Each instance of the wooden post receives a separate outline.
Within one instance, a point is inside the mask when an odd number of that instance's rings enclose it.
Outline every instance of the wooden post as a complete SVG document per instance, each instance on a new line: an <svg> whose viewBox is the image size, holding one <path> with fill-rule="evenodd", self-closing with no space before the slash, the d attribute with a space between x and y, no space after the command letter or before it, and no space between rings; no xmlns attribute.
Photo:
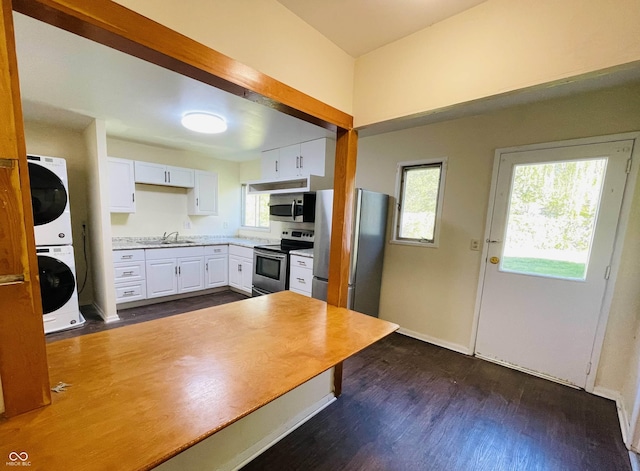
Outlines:
<svg viewBox="0 0 640 471"><path fill-rule="evenodd" d="M334 190L333 213L327 301L331 304L342 307L347 307L347 293L349 277L353 212L354 206L356 162L357 156L357 131L340 129L337 134L336 157L334 175Z"/></svg>
<svg viewBox="0 0 640 471"><path fill-rule="evenodd" d="M0 229L0 377L2 381L5 416L10 417L51 403L42 316L37 260L33 228L33 219L17 68L11 0L0 0L2 10L0 18L0 124Z"/></svg>
<svg viewBox="0 0 640 471"><path fill-rule="evenodd" d="M353 130L338 129L336 151L334 177L334 193L331 244L329 267L327 302L340 307L347 307L349 274L350 268L352 227L355 189L355 180L357 153L357 131ZM337 398L341 395L342 389L343 363L335 365L334 382L334 393Z"/></svg>

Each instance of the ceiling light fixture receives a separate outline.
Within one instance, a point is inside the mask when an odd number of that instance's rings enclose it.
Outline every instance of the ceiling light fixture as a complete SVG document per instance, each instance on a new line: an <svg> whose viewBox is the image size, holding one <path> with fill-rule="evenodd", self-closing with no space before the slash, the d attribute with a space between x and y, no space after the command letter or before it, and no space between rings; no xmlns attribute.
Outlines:
<svg viewBox="0 0 640 471"><path fill-rule="evenodd" d="M190 130L201 133L212 134L222 133L227 130L227 122L221 117L213 114L202 112L190 112L183 115L181 122L184 127Z"/></svg>

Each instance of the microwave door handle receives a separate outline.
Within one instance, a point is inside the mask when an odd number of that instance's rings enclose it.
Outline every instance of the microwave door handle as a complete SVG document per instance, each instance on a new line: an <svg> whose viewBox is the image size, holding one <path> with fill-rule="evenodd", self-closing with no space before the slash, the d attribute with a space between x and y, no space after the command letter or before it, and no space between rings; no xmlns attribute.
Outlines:
<svg viewBox="0 0 640 471"><path fill-rule="evenodd" d="M292 215L292 219L295 223L296 213L296 200L294 199L292 203L291 213Z"/></svg>

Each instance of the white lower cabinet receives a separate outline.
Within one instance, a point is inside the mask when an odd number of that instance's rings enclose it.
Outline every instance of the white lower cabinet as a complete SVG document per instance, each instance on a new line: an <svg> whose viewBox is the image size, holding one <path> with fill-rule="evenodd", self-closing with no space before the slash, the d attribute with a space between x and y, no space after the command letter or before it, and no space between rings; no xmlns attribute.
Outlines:
<svg viewBox="0 0 640 471"><path fill-rule="evenodd" d="M204 246L186 247L149 249L145 250L147 280L147 298L153 298L196 291L204 289Z"/></svg>
<svg viewBox="0 0 640 471"><path fill-rule="evenodd" d="M229 285L228 254L228 246L224 245L219 246L205 246L205 288L211 288Z"/></svg>
<svg viewBox="0 0 640 471"><path fill-rule="evenodd" d="M251 248L236 246L233 245L229 247L229 278L228 276L229 286L233 287L246 293L251 295L252 289L253 263L253 249Z"/></svg>
<svg viewBox="0 0 640 471"><path fill-rule="evenodd" d="M180 247L122 250L113 250L113 259L115 276L116 304L198 291L212 288L230 286L251 295L253 267L253 249L232 245L211 245L209 246Z"/></svg>
<svg viewBox="0 0 640 471"><path fill-rule="evenodd" d="M290 260L289 290L307 296L311 297L313 274L313 260L312 258L295 255L291 255Z"/></svg>
<svg viewBox="0 0 640 471"><path fill-rule="evenodd" d="M146 280L145 259L144 250L138 249L136 250L119 250L113 252L113 258L115 277L114 281L116 292L116 304L146 299Z"/></svg>

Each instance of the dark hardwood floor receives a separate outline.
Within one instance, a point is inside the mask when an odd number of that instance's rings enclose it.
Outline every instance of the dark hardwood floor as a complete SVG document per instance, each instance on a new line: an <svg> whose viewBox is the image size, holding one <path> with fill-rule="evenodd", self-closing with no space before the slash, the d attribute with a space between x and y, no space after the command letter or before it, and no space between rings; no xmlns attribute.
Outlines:
<svg viewBox="0 0 640 471"><path fill-rule="evenodd" d="M81 311L86 320L85 324L81 327L64 331L51 333L46 335L46 341L50 342L129 325L209 307L245 299L249 296L228 290L217 293L170 301L138 307L118 310L120 320L106 324L92 306L82 306Z"/></svg>
<svg viewBox="0 0 640 471"><path fill-rule="evenodd" d="M337 401L244 467L243 471L267 470L458 471L590 471L631 471L630 462L623 443L614 402L481 360L463 355L394 333L345 362L343 394Z"/></svg>

